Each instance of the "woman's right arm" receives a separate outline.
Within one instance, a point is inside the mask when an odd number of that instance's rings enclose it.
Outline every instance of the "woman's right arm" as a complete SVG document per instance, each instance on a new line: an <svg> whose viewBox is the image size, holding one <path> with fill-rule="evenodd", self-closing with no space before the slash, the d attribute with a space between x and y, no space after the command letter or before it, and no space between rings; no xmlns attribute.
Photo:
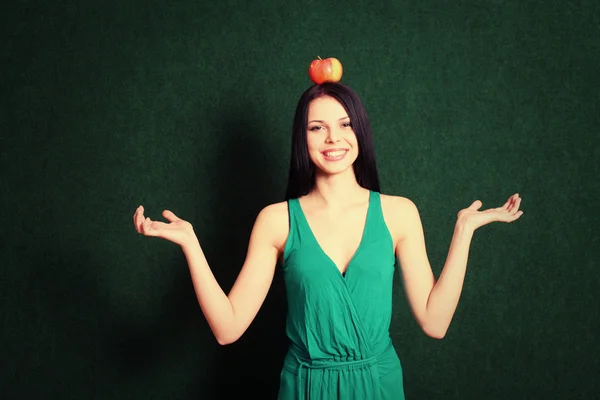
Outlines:
<svg viewBox="0 0 600 400"><path fill-rule="evenodd" d="M207 321L218 342L223 345L235 342L246 330L257 314L265 299L273 279L278 257L287 236L287 204L279 203L264 208L257 217L250 238L246 258L241 270L229 294L225 294L213 275L197 238L190 224L180 219L169 211L162 212L169 224L143 218L143 209L137 211L135 219L138 232L151 236L163 237L180 245L186 257L198 302Z"/></svg>

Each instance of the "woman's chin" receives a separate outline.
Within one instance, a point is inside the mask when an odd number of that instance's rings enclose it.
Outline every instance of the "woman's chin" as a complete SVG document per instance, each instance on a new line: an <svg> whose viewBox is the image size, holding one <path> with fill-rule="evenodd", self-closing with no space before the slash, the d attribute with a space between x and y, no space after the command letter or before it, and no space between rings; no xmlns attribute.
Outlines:
<svg viewBox="0 0 600 400"><path fill-rule="evenodd" d="M345 164L331 165L320 165L319 169L322 175L329 176L338 175L349 172L353 173L352 166L352 164L344 163Z"/></svg>

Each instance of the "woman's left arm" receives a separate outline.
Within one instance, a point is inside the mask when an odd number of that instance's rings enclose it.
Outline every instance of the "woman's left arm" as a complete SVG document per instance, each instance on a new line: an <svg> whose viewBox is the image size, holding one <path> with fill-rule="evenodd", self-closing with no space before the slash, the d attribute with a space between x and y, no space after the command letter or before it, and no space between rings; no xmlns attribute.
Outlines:
<svg viewBox="0 0 600 400"><path fill-rule="evenodd" d="M505 222L513 222L523 214L519 209L521 201L519 195L515 194L501 207L479 211L482 205L481 201L477 200L470 206L459 212L447 258L439 279L435 281L426 253L423 230L417 208L411 201L408 206L402 207L402 218L403 224L399 240L396 245L396 254L400 263L405 287L410 305L417 321L427 335L440 339L444 337L455 312L462 290L472 236L476 229L482 226L496 221Z"/></svg>

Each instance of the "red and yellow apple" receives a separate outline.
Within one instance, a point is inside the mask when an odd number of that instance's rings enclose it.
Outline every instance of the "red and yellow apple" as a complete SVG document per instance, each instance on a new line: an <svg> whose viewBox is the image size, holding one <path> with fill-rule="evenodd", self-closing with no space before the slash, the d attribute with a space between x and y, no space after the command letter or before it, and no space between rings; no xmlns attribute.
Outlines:
<svg viewBox="0 0 600 400"><path fill-rule="evenodd" d="M319 56L318 59L312 61L309 68L309 75L311 80L316 84L320 84L326 82L339 82L342 76L343 70L342 66L339 60L335 58L330 58L322 59Z"/></svg>

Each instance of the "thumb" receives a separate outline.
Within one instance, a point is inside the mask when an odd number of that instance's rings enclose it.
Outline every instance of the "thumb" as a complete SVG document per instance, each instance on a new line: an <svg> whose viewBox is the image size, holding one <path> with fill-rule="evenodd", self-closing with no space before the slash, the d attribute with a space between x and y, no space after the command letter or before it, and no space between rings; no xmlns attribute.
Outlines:
<svg viewBox="0 0 600 400"><path fill-rule="evenodd" d="M482 206L482 202L479 200L475 200L469 207L469 209L475 211L481 208Z"/></svg>
<svg viewBox="0 0 600 400"><path fill-rule="evenodd" d="M175 222L180 220L174 213L168 210L164 210L162 214L164 218L171 222Z"/></svg>

